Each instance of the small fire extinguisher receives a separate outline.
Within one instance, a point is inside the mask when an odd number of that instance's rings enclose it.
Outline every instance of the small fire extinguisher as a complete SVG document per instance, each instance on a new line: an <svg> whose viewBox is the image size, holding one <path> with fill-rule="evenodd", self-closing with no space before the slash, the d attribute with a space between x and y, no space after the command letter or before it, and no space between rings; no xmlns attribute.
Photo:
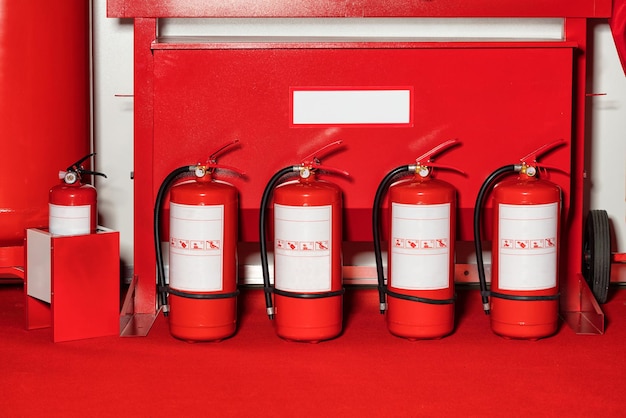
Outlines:
<svg viewBox="0 0 626 418"><path fill-rule="evenodd" d="M342 193L337 185L315 178L318 171L348 175L348 173L321 165L318 156L330 147L338 145L342 142L337 140L305 158L301 164L283 168L271 178L264 191L260 208L260 235L261 257L267 313L275 322L277 335L287 340L314 343L336 337L341 333L343 318L342 243ZM274 260L274 288L270 282L266 243L266 211L273 192L274 232L273 236ZM284 177L294 173L298 173L298 179L278 185Z"/></svg>
<svg viewBox="0 0 626 418"><path fill-rule="evenodd" d="M227 170L241 174L236 169L217 164L217 155L238 142L237 140L221 147L211 155L206 163L179 167L167 176L160 187L155 204L155 221L154 228L158 275L159 301L164 314L169 317L170 333L176 338L191 342L200 341L219 341L231 336L236 332L237 320L237 297L239 293L237 280L238 202L238 191L231 184L213 179L216 170ZM169 252L169 284L166 284L160 234L161 210L168 190L170 195ZM189 180L189 173L196 177Z"/></svg>
<svg viewBox="0 0 626 418"><path fill-rule="evenodd" d="M501 337L522 339L537 339L550 336L557 331L558 323L559 282L558 277L561 200L561 190L557 185L547 180L539 178L539 171L548 167L538 164L537 159L542 155L564 144L563 139L541 147L521 159L521 164L503 166L489 175L480 189L475 207L474 220L474 237L483 308L490 317L492 330ZM494 181L509 173L519 173L516 178L504 179L493 187L493 221L491 289L487 290L482 251L480 218L484 199Z"/></svg>
<svg viewBox="0 0 626 418"><path fill-rule="evenodd" d="M433 168L452 169L432 161L434 156L458 144L458 140L447 140L418 158L415 164L397 167L385 176L378 187L374 200L372 221L381 313L386 313L388 329L392 334L412 340L440 338L451 333L454 328L455 293L454 288L454 268L456 189L448 183L432 177ZM380 212L381 204L387 190L389 197L389 216L390 234L387 238L388 244L388 284L385 286L380 239ZM410 174L414 175L408 179L401 179Z"/></svg>
<svg viewBox="0 0 626 418"><path fill-rule="evenodd" d="M51 188L49 192L49 232L54 235L67 236L95 233L97 226L97 192L95 187L82 181L84 175L98 175L106 178L105 174L84 169L82 164L96 153L92 153L80 159L65 170L58 173L61 183Z"/></svg>

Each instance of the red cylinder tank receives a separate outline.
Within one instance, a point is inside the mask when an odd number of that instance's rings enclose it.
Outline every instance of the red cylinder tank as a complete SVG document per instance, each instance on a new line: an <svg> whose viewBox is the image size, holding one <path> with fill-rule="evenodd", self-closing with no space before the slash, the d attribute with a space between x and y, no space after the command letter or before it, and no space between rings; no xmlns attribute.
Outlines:
<svg viewBox="0 0 626 418"><path fill-rule="evenodd" d="M309 177L285 183L276 188L274 195L275 237L275 282L276 332L282 338L295 341L318 342L336 337L341 333L343 318L343 289L341 255L342 207L342 196L340 188L332 183L317 180L312 172Z"/></svg>
<svg viewBox="0 0 626 418"><path fill-rule="evenodd" d="M58 170L79 155L87 155L90 147L89 46L89 3L81 0L65 0L61 2L51 2L47 0L0 0L0 123L2 127L3 151L0 155L0 265L20 265L21 260L13 260L4 256L9 248L23 245L26 228L48 226L48 194L50 187L58 182Z"/></svg>
<svg viewBox="0 0 626 418"><path fill-rule="evenodd" d="M211 174L207 174L192 181L179 184L171 188L170 197L169 302L170 306L169 323L171 334L177 338L188 341L218 341L231 336L236 332L237 320L237 283L238 193L235 187L227 183L213 180Z"/></svg>
<svg viewBox="0 0 626 418"><path fill-rule="evenodd" d="M61 183L55 186L50 189L49 203L49 232L58 235L74 235L96 233L97 225L97 191L91 184L83 184L78 181L76 183L70 184Z"/></svg>
<svg viewBox="0 0 626 418"><path fill-rule="evenodd" d="M431 178L429 174L422 178L417 172L413 178L394 183L389 189L391 235L388 240L389 244L389 268L387 324L390 332L395 335L411 339L441 338L453 332L455 310L454 267L456 191L451 185L443 181ZM410 300L411 297L423 299L420 301Z"/></svg>
<svg viewBox="0 0 626 418"><path fill-rule="evenodd" d="M493 192L494 222L494 234L492 254L491 311L490 315L492 330L497 334L505 337L527 339L536 339L550 336L558 330L559 294L558 268L561 198L560 188L551 182L521 173L518 178L505 180L496 185Z"/></svg>

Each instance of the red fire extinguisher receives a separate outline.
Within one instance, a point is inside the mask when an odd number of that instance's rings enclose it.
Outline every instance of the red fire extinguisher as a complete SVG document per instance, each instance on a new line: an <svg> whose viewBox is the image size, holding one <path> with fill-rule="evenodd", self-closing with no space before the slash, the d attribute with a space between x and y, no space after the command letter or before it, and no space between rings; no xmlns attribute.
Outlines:
<svg viewBox="0 0 626 418"><path fill-rule="evenodd" d="M342 238L342 193L337 185L315 178L318 171L348 175L348 173L321 165L318 156L329 147L339 145L342 141L336 141L305 158L301 164L284 168L276 173L266 186L261 203L260 226L261 261L263 273L267 312L270 318L275 320L277 335L288 340L314 343L336 337L342 332L342 310L343 292L341 252ZM265 225L265 213L273 191L274 195L274 288L271 287L267 257ZM282 179L290 173L298 173L298 179L286 182L276 187ZM274 302L270 293L274 294Z"/></svg>
<svg viewBox="0 0 626 418"><path fill-rule="evenodd" d="M539 178L539 165L536 160L548 151L565 144L565 141L558 141L543 146L521 159L521 164L504 166L492 173L486 180L480 190L475 208L474 223L475 245L484 311L490 315L492 331L502 337L525 339L539 339L554 334L558 327L559 282L558 277L561 200L561 190L557 185L547 180ZM480 211L491 184L504 174L514 172L519 173L516 178L506 179L493 186L493 221L491 289L487 291L482 254L480 230Z"/></svg>
<svg viewBox="0 0 626 418"><path fill-rule="evenodd" d="M213 179L216 170L238 171L233 168L217 164L216 155L239 141L235 141L222 147L210 156L207 163L180 167L168 175L159 189L155 206L155 240L158 270L159 298L164 314L169 317L170 332L174 337L187 341L219 341L235 334L237 321L237 257L238 193L236 188L230 184ZM168 190L170 194L169 253L169 285L166 284L159 228L162 205ZM194 173L196 178L171 185L187 173Z"/></svg>
<svg viewBox="0 0 626 418"><path fill-rule="evenodd" d="M454 288L454 267L456 190L451 184L432 177L432 168L450 168L431 162L434 156L451 147L459 144L458 140L448 140L416 159L416 164L397 167L384 177L377 190L373 207L373 226L374 246L378 277L381 314L386 312L388 329L392 334L413 340L420 339L439 338L450 334L454 328L455 293ZM388 238L388 284L385 286L380 241L380 207L387 188L389 197L389 216L390 234ZM402 180L403 175L414 174L411 178Z"/></svg>
<svg viewBox="0 0 626 418"><path fill-rule="evenodd" d="M105 174L84 169L82 164L96 153L92 153L84 157L73 164L64 171L58 172L61 183L51 188L49 192L49 232L54 235L68 236L95 233L97 225L97 192L94 186L82 182L83 175L98 175L106 178Z"/></svg>

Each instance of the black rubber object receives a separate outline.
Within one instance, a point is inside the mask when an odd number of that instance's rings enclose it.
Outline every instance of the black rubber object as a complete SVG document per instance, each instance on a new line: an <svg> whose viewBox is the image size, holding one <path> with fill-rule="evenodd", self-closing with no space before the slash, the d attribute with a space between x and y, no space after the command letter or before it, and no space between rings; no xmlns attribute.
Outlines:
<svg viewBox="0 0 626 418"><path fill-rule="evenodd" d="M607 302L610 279L611 260L609 219L607 212L603 210L592 210L587 214L583 245L583 260L582 273L598 303L603 304Z"/></svg>

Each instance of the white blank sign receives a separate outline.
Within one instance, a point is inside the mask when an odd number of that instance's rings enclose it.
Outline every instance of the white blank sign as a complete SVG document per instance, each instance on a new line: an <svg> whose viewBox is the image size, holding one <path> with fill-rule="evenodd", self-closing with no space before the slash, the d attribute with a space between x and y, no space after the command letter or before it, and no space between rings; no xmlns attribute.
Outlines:
<svg viewBox="0 0 626 418"><path fill-rule="evenodd" d="M402 124L407 125L411 123L411 90L405 89L345 90L294 90L292 92L293 105L292 124L297 125L370 124Z"/></svg>

